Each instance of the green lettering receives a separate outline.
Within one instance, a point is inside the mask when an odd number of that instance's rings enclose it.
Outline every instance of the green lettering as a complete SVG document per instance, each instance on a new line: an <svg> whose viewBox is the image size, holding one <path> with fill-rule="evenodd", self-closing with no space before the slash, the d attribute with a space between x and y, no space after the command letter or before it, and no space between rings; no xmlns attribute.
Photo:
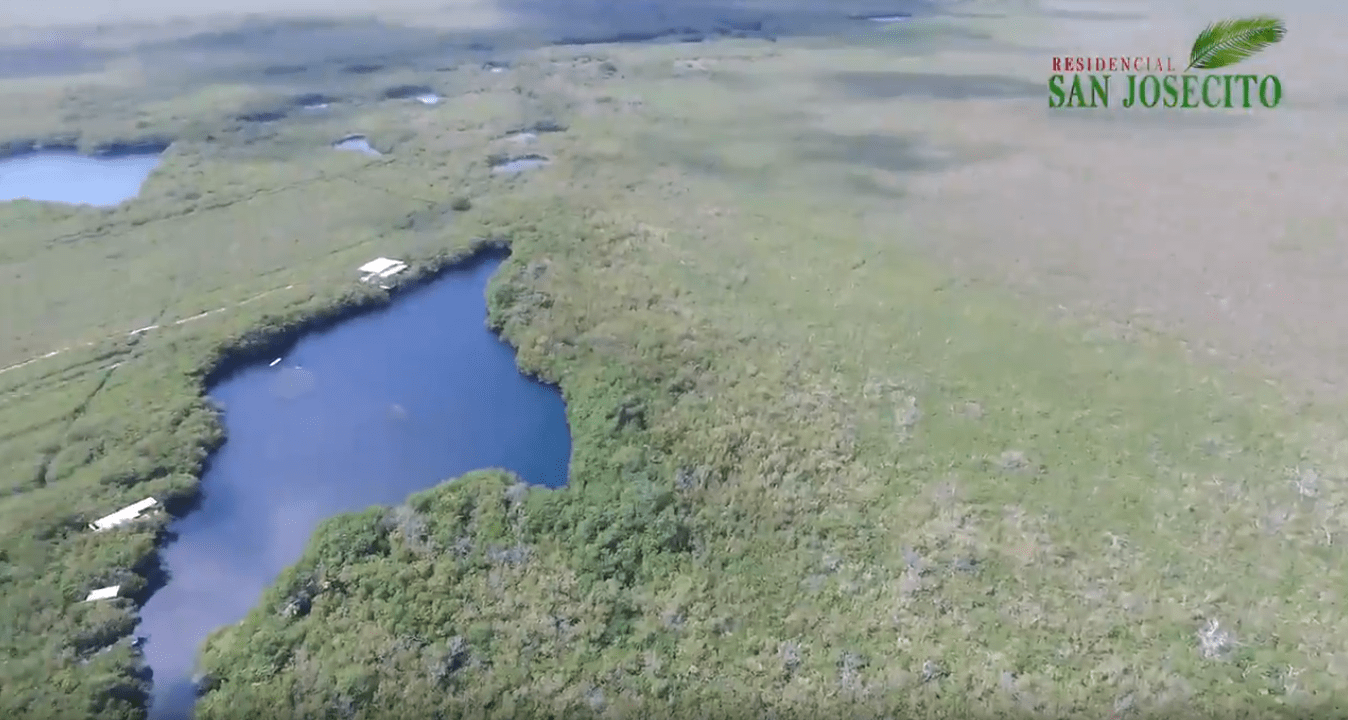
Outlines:
<svg viewBox="0 0 1348 720"><path fill-rule="evenodd" d="M1179 89L1174 75L1166 75L1161 80L1161 85L1163 90L1164 98L1163 105L1168 108L1173 108L1179 105L1180 100L1179 95Z"/></svg>
<svg viewBox="0 0 1348 720"><path fill-rule="evenodd" d="M1130 108L1136 103L1136 97L1137 89L1136 85L1137 75L1128 75L1128 91L1122 104L1123 107Z"/></svg>
<svg viewBox="0 0 1348 720"><path fill-rule="evenodd" d="M1187 108L1199 108L1198 96L1199 92L1199 78L1195 75L1184 75L1182 78L1183 98L1182 107Z"/></svg>
<svg viewBox="0 0 1348 720"><path fill-rule="evenodd" d="M1264 78L1260 83L1259 94L1261 103L1265 107L1271 109L1277 107L1280 102L1282 95L1282 90L1280 81L1276 76L1270 75ZM1271 100L1269 96L1271 93Z"/></svg>
<svg viewBox="0 0 1348 720"><path fill-rule="evenodd" d="M1224 108L1231 109L1233 106L1232 102L1233 92L1232 84L1235 76L1227 74L1223 76L1225 83L1225 91L1226 97L1224 105Z"/></svg>
<svg viewBox="0 0 1348 720"><path fill-rule="evenodd" d="M1097 76L1093 75L1087 75L1087 82L1083 82L1081 74L1074 74L1070 86L1065 92L1065 96L1058 105L1054 105L1051 99L1050 107L1091 107L1108 106L1109 81L1110 75ZM1061 94L1061 82L1057 93L1053 90L1052 79L1050 89L1050 94ZM1089 90L1089 101L1087 97L1087 90Z"/></svg>
<svg viewBox="0 0 1348 720"><path fill-rule="evenodd" d="M1243 107L1248 109L1252 107L1251 98L1251 85L1258 82L1258 77L1254 75L1240 75L1236 78L1241 81L1243 90Z"/></svg>
<svg viewBox="0 0 1348 720"><path fill-rule="evenodd" d="M1080 75L1074 75L1070 89L1068 94L1067 107L1086 107L1087 105L1085 98Z"/></svg>
<svg viewBox="0 0 1348 720"><path fill-rule="evenodd" d="M1097 98L1101 106L1108 107L1108 88L1110 75L1096 76L1091 74L1090 78L1091 84L1091 107L1096 107Z"/></svg>
<svg viewBox="0 0 1348 720"><path fill-rule="evenodd" d="M1221 104L1219 100L1215 102L1211 100L1209 94L1211 81L1216 80L1220 82L1223 76L1209 75L1204 78L1202 86L1202 96L1203 104L1210 108L1217 108Z"/></svg>
<svg viewBox="0 0 1348 720"><path fill-rule="evenodd" d="M1144 75L1139 84L1139 100L1144 107L1150 108L1154 108L1160 100L1161 92L1161 83L1158 77L1154 75Z"/></svg>
<svg viewBox="0 0 1348 720"><path fill-rule="evenodd" d="M1049 108L1062 108L1067 100L1063 86L1066 77L1062 74L1056 74L1049 77Z"/></svg>

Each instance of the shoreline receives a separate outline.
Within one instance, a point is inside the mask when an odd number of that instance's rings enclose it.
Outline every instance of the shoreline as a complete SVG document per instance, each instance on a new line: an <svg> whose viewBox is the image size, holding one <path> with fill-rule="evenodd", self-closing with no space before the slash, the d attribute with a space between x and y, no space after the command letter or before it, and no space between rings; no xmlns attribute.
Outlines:
<svg viewBox="0 0 1348 720"><path fill-rule="evenodd" d="M196 374L203 400L210 402L210 388L227 381L239 373L263 363L270 357L283 356L305 337L330 330L348 321L377 313L392 306L403 296L417 292L455 272L473 268L482 263L508 260L512 254L511 241L501 238L479 238L463 249L414 260L396 284L388 290L374 290L339 299L317 311L285 318L282 325L266 325L222 344L206 370ZM176 539L169 525L199 510L203 498L202 483L214 455L229 440L217 411L216 420L218 432L215 441L201 447L206 457L190 493L161 498L163 510L153 521L157 527L154 548L139 558L129 571L145 580L140 591L123 596L134 602L136 626L140 625L140 612L153 595L171 582L170 573L163 563L162 550ZM557 385L517 365L515 369L524 378L561 393ZM501 328L490 320L490 306L488 302L487 330L508 346L518 359L517 349L502 335ZM149 665L145 664L146 675L137 677L148 682L142 709L148 714L150 698L154 691ZM114 640L113 644L129 639L140 651L139 636L133 631ZM144 655L138 652L137 656L144 664Z"/></svg>

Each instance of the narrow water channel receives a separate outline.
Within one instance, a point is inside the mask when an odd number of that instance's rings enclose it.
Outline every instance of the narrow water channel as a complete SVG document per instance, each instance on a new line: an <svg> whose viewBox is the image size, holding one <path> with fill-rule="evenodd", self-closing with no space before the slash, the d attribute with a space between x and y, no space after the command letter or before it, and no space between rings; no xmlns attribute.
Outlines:
<svg viewBox="0 0 1348 720"><path fill-rule="evenodd" d="M212 388L211 394L222 406L228 440L212 458L203 480L201 507L172 525L176 538L161 554L171 578L144 606L138 635L146 638L145 655L155 675L151 720L189 719L195 699L192 678L196 653L210 631L243 618L280 571L297 560L318 523L327 517L380 504L396 505L410 494L474 469L496 467L512 470L528 482L555 487L566 483L571 441L559 392L520 375L511 349L485 327L485 287L502 259L494 258L448 275L395 301L390 307L301 340L279 363L250 367Z"/></svg>

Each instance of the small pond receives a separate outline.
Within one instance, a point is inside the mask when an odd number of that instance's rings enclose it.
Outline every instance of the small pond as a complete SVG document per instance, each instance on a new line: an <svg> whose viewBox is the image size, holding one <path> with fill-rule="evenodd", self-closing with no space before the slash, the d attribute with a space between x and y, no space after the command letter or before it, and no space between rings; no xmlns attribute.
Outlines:
<svg viewBox="0 0 1348 720"><path fill-rule="evenodd" d="M396 100L412 99L423 104L430 105L438 104L444 98L427 85L399 85L386 89L383 94L385 99Z"/></svg>
<svg viewBox="0 0 1348 720"><path fill-rule="evenodd" d="M380 152L371 146L365 135L350 135L334 143L333 146L336 150L356 152L372 156L382 156Z"/></svg>
<svg viewBox="0 0 1348 720"><path fill-rule="evenodd" d="M857 19L862 19L870 22L884 24L890 24L904 22L911 20L912 15L902 14L888 14L884 15L873 15L861 16Z"/></svg>
<svg viewBox="0 0 1348 720"><path fill-rule="evenodd" d="M303 111L313 112L325 110L337 101L336 98L320 93L306 93L294 97L291 102L292 106L297 107Z"/></svg>
<svg viewBox="0 0 1348 720"><path fill-rule="evenodd" d="M38 150L0 158L0 202L20 199L108 207L115 206L138 195L144 182L161 161L160 153L144 153L98 156L83 155L73 150Z"/></svg>
<svg viewBox="0 0 1348 720"><path fill-rule="evenodd" d="M398 505L410 494L475 469L501 466L532 483L557 488L567 481L571 440L559 391L523 377L517 370L513 351L485 327L485 288L499 257L450 274L395 301L390 307L305 338L274 365L269 358L212 387L211 396L222 405L228 440L213 456L203 479L201 507L172 523L176 539L161 552L171 579L144 606L139 633L154 676L152 720L182 720L190 716L195 697L192 676L198 647L213 629L242 620L277 574L298 559L316 526L325 518L379 504Z"/></svg>
<svg viewBox="0 0 1348 720"><path fill-rule="evenodd" d="M531 154L512 158L507 158L493 164L491 168L493 173L502 174L516 174L542 167L550 163L549 159L543 156Z"/></svg>

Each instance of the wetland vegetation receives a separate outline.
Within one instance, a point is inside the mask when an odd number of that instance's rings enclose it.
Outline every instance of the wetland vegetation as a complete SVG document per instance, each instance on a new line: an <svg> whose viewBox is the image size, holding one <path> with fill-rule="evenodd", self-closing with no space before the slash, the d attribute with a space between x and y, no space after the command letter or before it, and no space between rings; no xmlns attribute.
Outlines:
<svg viewBox="0 0 1348 720"><path fill-rule="evenodd" d="M172 515L190 511L209 456L226 438L206 389L239 365L275 357L303 333L387 304L396 293L355 281L355 267L379 255L412 261L404 284L426 280L485 244L512 250L488 289L488 322L516 351L520 369L561 387L574 444L567 488L525 487L506 472L484 468L393 505L330 518L243 622L217 631L202 650L199 718L622 717L776 716L1305 717L1347 690L1336 654L1348 631L1333 602L1345 585L1339 421L1324 408L1294 404L1250 371L1197 359L1172 335L1118 332L1092 316L1050 314L1042 297L973 277L924 236L943 209L912 204L932 177L1012 156L1012 148L958 135L944 119L956 112L984 131L1043 111L1035 48L1046 21L1033 13L870 22L909 9L848 2L834 17L788 2L764 15L688 2L690 19L631 30L663 42L608 46L615 36L571 25L515 43L484 29L481 40L431 21L274 21L71 31L81 49L1 79L0 133L16 150L40 141L94 149L171 143L136 199L107 209L21 201L0 204L0 654L0 715L141 720L151 683L135 635L138 609L165 578L156 556ZM86 523L146 495L164 500L168 513L95 535ZM492 172L495 160L524 154L550 162L518 176ZM570 22L601 27L602 8L581 3ZM332 151L333 142L359 136L381 154ZM122 598L81 603L91 589L116 584ZM510 8L527 25L544 12L524 1ZM428 87L442 102L408 102Z"/></svg>
<svg viewBox="0 0 1348 720"><path fill-rule="evenodd" d="M485 286L504 256L501 252L476 255L471 263L411 292L400 291L396 303L300 341L284 355L243 370L211 388L211 398L221 407L228 442L215 452L201 481L202 499L189 515L169 527L173 540L159 553L170 580L142 606L137 634L154 677L151 719L188 717L195 701L193 678L199 646L213 630L242 619L280 573L299 558L317 524L325 518L379 504L399 504L407 495L480 467L507 468L528 482L546 487L565 486L570 448L563 401L557 391L519 375L512 350L485 326Z"/></svg>

